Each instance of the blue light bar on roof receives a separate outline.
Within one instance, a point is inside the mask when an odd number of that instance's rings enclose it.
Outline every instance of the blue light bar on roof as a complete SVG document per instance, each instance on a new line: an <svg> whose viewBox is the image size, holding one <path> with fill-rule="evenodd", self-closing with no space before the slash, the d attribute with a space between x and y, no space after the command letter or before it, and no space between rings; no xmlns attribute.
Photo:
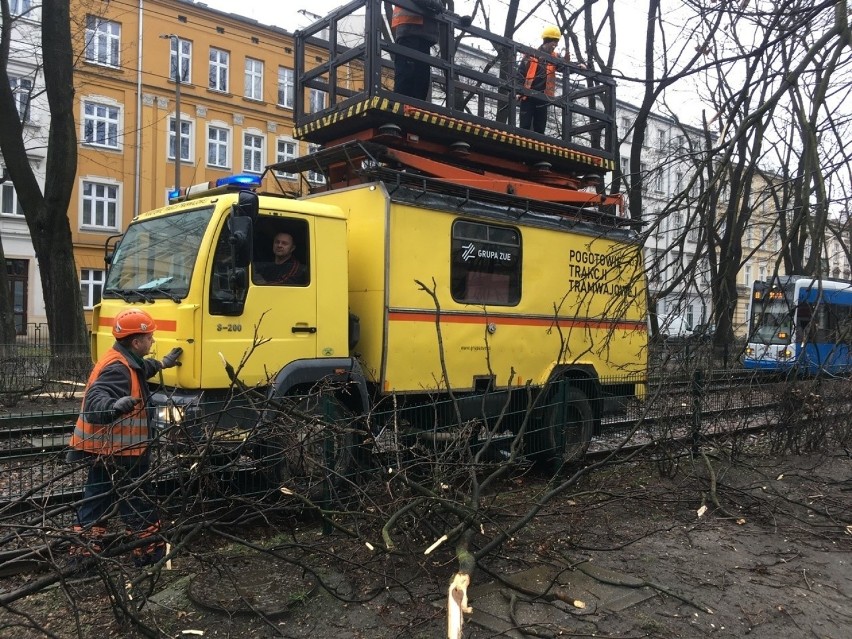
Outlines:
<svg viewBox="0 0 852 639"><path fill-rule="evenodd" d="M259 188L262 183L259 175L241 174L219 178L216 182L216 186L221 187L236 186L252 188Z"/></svg>
<svg viewBox="0 0 852 639"><path fill-rule="evenodd" d="M221 194L231 191L254 189L260 188L262 184L260 175L239 174L220 178L214 181L204 182L169 192L169 202L173 203Z"/></svg>

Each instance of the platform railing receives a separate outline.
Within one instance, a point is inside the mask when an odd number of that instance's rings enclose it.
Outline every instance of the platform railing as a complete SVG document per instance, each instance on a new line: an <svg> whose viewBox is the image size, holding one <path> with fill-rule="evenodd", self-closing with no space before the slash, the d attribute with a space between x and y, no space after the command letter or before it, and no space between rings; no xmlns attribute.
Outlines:
<svg viewBox="0 0 852 639"><path fill-rule="evenodd" d="M556 95L552 98L524 87L515 70L524 54L539 54L536 49L468 24L455 14L444 13L437 16L442 38L430 57L395 43L392 38L381 0L354 0L305 29L296 32L295 53L296 79L295 121L297 131L372 98L385 98L477 124L594 154L611 161L617 158L617 142L615 131L615 81L611 78L560 58L548 56L544 59L557 68ZM431 70L430 99L423 101L393 92L393 56L402 55L429 63ZM550 105L546 134L518 130L518 111L522 96L548 101ZM394 4L414 8L407 0L394 0Z"/></svg>

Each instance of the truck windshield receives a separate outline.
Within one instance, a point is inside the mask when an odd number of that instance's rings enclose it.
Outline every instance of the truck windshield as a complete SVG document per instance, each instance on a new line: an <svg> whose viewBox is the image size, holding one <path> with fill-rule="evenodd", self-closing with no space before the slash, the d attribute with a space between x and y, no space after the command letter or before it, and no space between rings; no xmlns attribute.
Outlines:
<svg viewBox="0 0 852 639"><path fill-rule="evenodd" d="M119 297L127 301L160 298L167 298L177 302L186 296L202 238L212 217L213 207L206 207L134 223L130 226L115 250L103 292L104 297Z"/></svg>

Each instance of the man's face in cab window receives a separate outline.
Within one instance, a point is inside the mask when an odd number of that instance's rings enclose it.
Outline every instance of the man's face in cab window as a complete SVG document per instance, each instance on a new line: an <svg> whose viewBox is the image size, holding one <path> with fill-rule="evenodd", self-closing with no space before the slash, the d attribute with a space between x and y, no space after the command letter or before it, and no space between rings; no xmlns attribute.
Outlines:
<svg viewBox="0 0 852 639"><path fill-rule="evenodd" d="M281 262L290 257L295 248L292 236L287 233L278 233L273 240L273 253L276 261Z"/></svg>

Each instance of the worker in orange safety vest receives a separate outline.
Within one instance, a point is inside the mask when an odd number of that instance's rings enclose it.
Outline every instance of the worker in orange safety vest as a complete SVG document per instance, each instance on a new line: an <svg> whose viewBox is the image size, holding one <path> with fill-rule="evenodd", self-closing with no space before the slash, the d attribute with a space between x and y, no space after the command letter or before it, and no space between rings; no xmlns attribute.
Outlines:
<svg viewBox="0 0 852 639"><path fill-rule="evenodd" d="M131 538L146 539L150 542L133 548L133 562L138 566L154 564L165 556L165 542L159 534L160 523L155 504L147 493L151 435L148 379L163 369L179 365L182 348L174 348L160 361L146 357L152 348L156 323L148 313L138 308L129 308L118 313L113 322L112 332L117 341L98 361L88 379L80 413L71 438L67 461L87 463L88 472L77 514L78 523L73 530L75 537L69 552L72 564L77 564L103 549L107 518L116 504Z"/></svg>
<svg viewBox="0 0 852 639"><path fill-rule="evenodd" d="M556 77L556 65L546 57L527 54L522 59L517 70L517 81L529 90L541 92L551 99L555 95ZM529 95L519 94L520 103L519 124L521 128L541 133L545 133L549 102ZM538 50L552 57L562 35L557 26L546 26L542 33L542 43Z"/></svg>
<svg viewBox="0 0 852 639"><path fill-rule="evenodd" d="M391 27L395 42L399 46L406 47L427 56L431 55L431 49L439 40L439 25L435 17L444 10L444 2L440 0L408 0L418 7L417 11L386 2L386 11L392 5ZM396 53L394 57L394 93L427 101L430 87L431 68L429 63Z"/></svg>

